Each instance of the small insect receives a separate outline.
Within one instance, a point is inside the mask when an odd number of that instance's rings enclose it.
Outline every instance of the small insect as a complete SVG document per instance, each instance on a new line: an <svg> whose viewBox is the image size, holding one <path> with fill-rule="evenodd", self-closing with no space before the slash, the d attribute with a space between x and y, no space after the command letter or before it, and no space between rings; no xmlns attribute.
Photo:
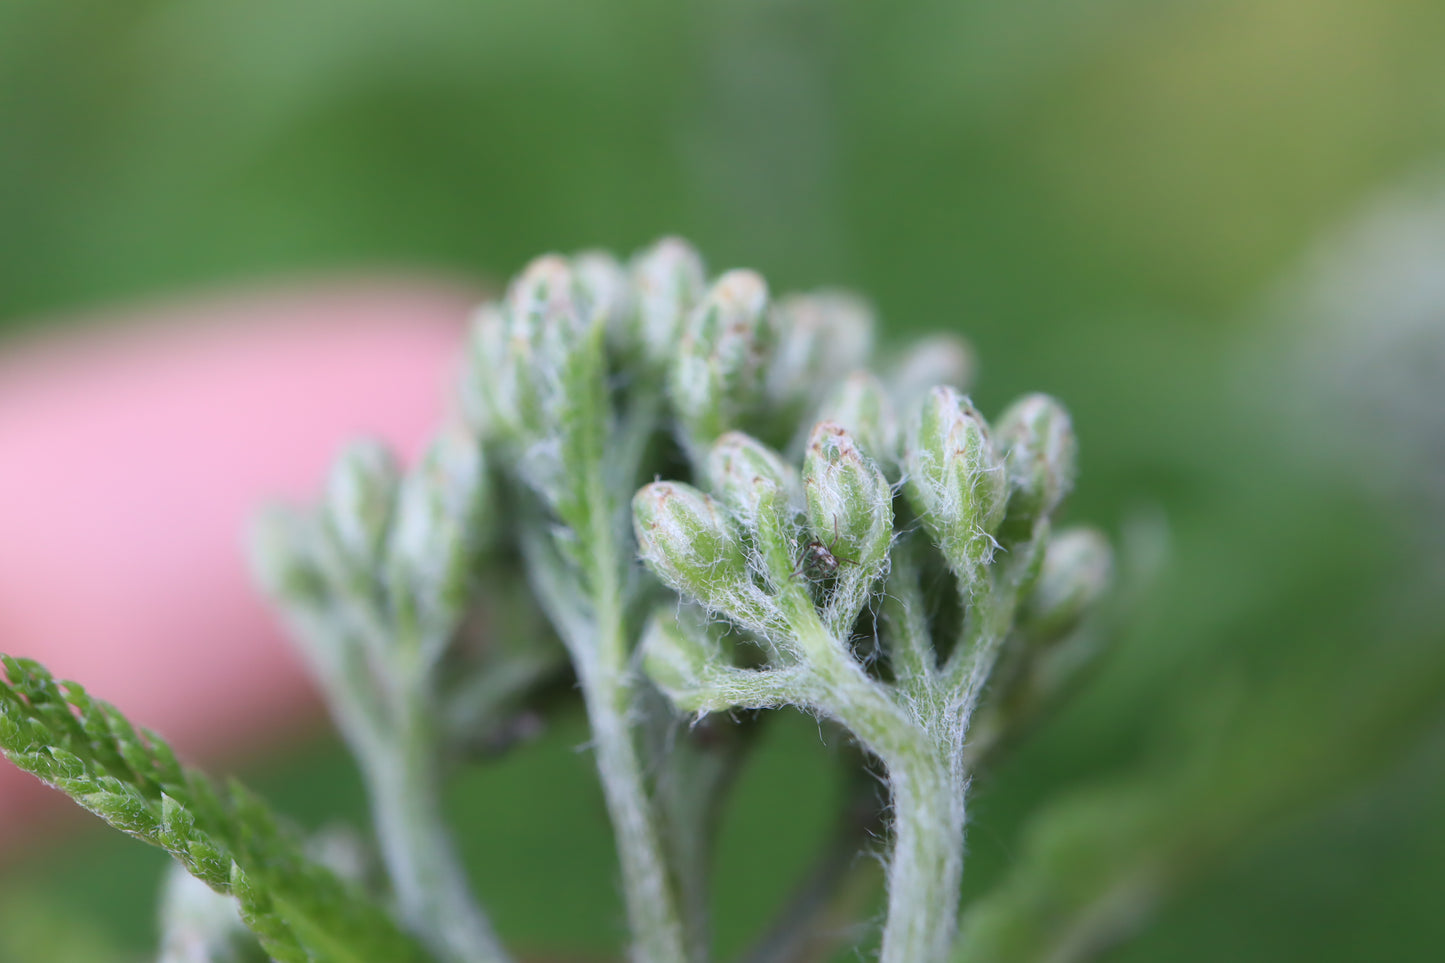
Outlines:
<svg viewBox="0 0 1445 963"><path fill-rule="evenodd" d="M829 546L820 540L814 539L804 546L801 562L794 576L805 574L814 580L830 578L836 575L841 563L857 564L855 560L835 554ZM838 528L836 517L834 521L835 534L834 543L838 540Z"/></svg>
<svg viewBox="0 0 1445 963"><path fill-rule="evenodd" d="M814 540L807 543L804 547L803 555L799 568L799 574L805 573L814 578L824 578L834 576L837 572L841 561L822 541Z"/></svg>

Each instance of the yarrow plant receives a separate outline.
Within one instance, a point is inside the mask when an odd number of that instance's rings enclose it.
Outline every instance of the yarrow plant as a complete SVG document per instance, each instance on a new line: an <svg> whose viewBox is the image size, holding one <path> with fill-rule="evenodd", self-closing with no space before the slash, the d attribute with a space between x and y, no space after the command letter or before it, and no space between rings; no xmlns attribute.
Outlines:
<svg viewBox="0 0 1445 963"><path fill-rule="evenodd" d="M302 838L253 796L180 765L158 735L137 731L113 708L25 660L7 658L0 694L0 742L7 756L118 828L167 850L210 891L173 882L167 902L167 944L211 953L162 959L244 959L240 920L273 960L495 962L511 959L473 898L441 817L438 797L447 768L471 748L505 746L540 690L569 664L589 722L599 778L615 836L636 963L700 963L710 957L708 874L718 808L761 711L794 707L846 732L887 786L879 813L887 889L879 958L887 963L936 963L973 957L957 940L967 792L975 771L1077 677L1098 647L1087 617L1110 582L1110 546L1092 529L1054 529L1054 517L1074 480L1075 439L1067 411L1050 397L1027 395L989 424L964 395L972 359L962 342L938 337L873 370L872 320L860 301L832 293L774 299L758 274L735 269L709 282L700 257L682 241L664 240L623 265L603 254L540 258L476 316L453 418L417 465L405 469L381 446L357 443L340 457L318 507L268 513L255 534L256 568L307 657L366 780L385 885L368 889L361 874ZM821 959L839 927L826 923L842 877L824 867L751 955L754 962ZM844 849L866 846L867 819L843 836Z"/></svg>

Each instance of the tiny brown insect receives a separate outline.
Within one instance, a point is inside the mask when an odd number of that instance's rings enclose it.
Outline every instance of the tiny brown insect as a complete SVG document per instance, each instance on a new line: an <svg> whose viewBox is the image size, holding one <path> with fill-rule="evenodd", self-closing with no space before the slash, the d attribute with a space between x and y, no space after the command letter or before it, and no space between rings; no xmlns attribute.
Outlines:
<svg viewBox="0 0 1445 963"><path fill-rule="evenodd" d="M815 578L830 577L836 574L839 567L840 561L824 543L816 539L805 544L800 570Z"/></svg>
<svg viewBox="0 0 1445 963"><path fill-rule="evenodd" d="M837 574L841 563L856 564L856 560L835 554L829 545L816 539L807 543L804 547L801 561L794 577L804 574L813 579L831 578ZM836 542L838 537L837 522L835 517L834 522L834 537Z"/></svg>

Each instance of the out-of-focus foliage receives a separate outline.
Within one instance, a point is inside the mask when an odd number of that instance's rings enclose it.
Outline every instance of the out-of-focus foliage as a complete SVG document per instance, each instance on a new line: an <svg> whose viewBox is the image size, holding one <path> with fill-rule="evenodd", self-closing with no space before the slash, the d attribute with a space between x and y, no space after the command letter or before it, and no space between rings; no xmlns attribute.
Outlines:
<svg viewBox="0 0 1445 963"><path fill-rule="evenodd" d="M839 283L868 293L891 334L943 325L969 335L987 361L976 400L989 409L1031 387L1068 399L1081 443L1077 516L1123 522L1138 511L1165 519L1169 558L1094 686L1011 753L977 790L967 888L1050 898L1026 880L1062 860L1075 882L1128 867L1127 816L1191 847L1164 901L1110 960L1426 959L1445 935L1435 902L1445 880L1440 749L1444 607L1416 535L1445 524L1391 487L1361 484L1360 463L1384 475L1416 470L1351 442L1372 426L1334 416L1350 402L1306 393L1290 360L1317 334L1254 308L1319 235L1353 219L1378 191L1445 156L1445 7L1434 0L1095 0L1091 3L822 0L568 3L150 0L0 0L0 325L194 284L395 263L501 278L539 249L634 248L667 231L689 235L717 266L747 262L789 288ZM565 923L551 918L545 876L479 884L505 936L558 950L616 947L618 914L600 810L566 722L533 759L509 759L454 789L468 851L573 861L576 910ZM820 798L817 735L803 722L763 754L722 847L718 941L740 947L788 880L756 876L759 854L802 854L827 827L766 817L771 798ZM1353 336L1372 345L1370 305L1360 305ZM121 942L145 945L134 921L120 921ZM297 788L292 811L328 811ZM1336 455L1308 457L1322 434ZM1369 387L1390 391L1389 363Z"/></svg>

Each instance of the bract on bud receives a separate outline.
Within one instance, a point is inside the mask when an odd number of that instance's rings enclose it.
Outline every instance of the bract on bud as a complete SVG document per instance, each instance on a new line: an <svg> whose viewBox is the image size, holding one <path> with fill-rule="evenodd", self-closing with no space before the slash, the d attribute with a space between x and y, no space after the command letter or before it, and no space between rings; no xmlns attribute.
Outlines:
<svg viewBox="0 0 1445 963"><path fill-rule="evenodd" d="M695 457L700 458L713 441L726 431L737 426L743 416L764 404L764 376L775 343L767 311L768 293L764 280L754 272L734 269L717 280L690 317L681 342L675 350L669 385L674 408Z"/></svg>
<svg viewBox="0 0 1445 963"><path fill-rule="evenodd" d="M703 261L691 246L676 238L664 238L635 258L630 267L635 302L624 343L634 347L648 366L656 371L664 369L676 351L687 319L702 297L706 283Z"/></svg>
<svg viewBox="0 0 1445 963"><path fill-rule="evenodd" d="M767 621L767 600L752 582L746 550L726 513L711 498L683 483L655 482L641 488L633 498L634 529L641 557L665 584L711 610L722 611L747 624L760 625Z"/></svg>
<svg viewBox="0 0 1445 963"><path fill-rule="evenodd" d="M820 419L835 422L849 432L864 452L882 466L894 466L898 457L898 425L892 402L882 382L869 371L859 370L846 377L831 392L820 409Z"/></svg>
<svg viewBox="0 0 1445 963"><path fill-rule="evenodd" d="M474 563L485 533L486 475L479 444L461 429L449 429L436 436L420 463L403 480L398 497L388 554L388 568L393 606L399 617L412 620L422 631L423 638L435 646L444 643L465 609Z"/></svg>
<svg viewBox="0 0 1445 963"><path fill-rule="evenodd" d="M966 340L954 335L940 334L916 341L896 363L888 380L900 409L909 410L934 387L943 386L965 391L972 382L975 366L973 350Z"/></svg>
<svg viewBox="0 0 1445 963"><path fill-rule="evenodd" d="M980 567L991 560L995 545L993 534L1003 517L1007 495L1007 475L995 450L985 421L966 398L950 387L936 387L924 398L909 427L904 453L905 489L911 503L959 579L971 586L977 579Z"/></svg>
<svg viewBox="0 0 1445 963"><path fill-rule="evenodd" d="M808 526L813 537L838 563L854 566L865 573L876 574L885 566L892 537L893 520L891 487L877 466L859 448L851 436L835 422L822 422L815 427L810 437L804 464L804 485Z"/></svg>
<svg viewBox="0 0 1445 963"><path fill-rule="evenodd" d="M800 404L805 410L817 403L841 373L850 371L865 363L872 349L873 319L870 309L862 300L845 292L825 291L813 294L789 296L775 307L774 326L778 333L778 346L767 377L767 393L776 405Z"/></svg>
<svg viewBox="0 0 1445 963"><path fill-rule="evenodd" d="M344 571L336 573L348 582L369 579L380 563L401 472L394 457L381 443L362 440L348 445L334 463L327 480L321 508L322 527L331 550L328 554Z"/></svg>
<svg viewBox="0 0 1445 963"><path fill-rule="evenodd" d="M1008 506L1009 525L1016 519L1022 524L1027 524L1054 511L1073 486L1076 458L1076 440L1068 412L1054 398L1041 394L1031 394L1015 402L997 422L997 443L1005 458L1011 490Z"/></svg>
<svg viewBox="0 0 1445 963"><path fill-rule="evenodd" d="M1040 574L1022 612L1021 623L1029 635L1046 643L1060 638L1072 630L1106 590L1112 578L1112 550L1102 533L1090 528L1074 528L1058 533L1046 547Z"/></svg>

